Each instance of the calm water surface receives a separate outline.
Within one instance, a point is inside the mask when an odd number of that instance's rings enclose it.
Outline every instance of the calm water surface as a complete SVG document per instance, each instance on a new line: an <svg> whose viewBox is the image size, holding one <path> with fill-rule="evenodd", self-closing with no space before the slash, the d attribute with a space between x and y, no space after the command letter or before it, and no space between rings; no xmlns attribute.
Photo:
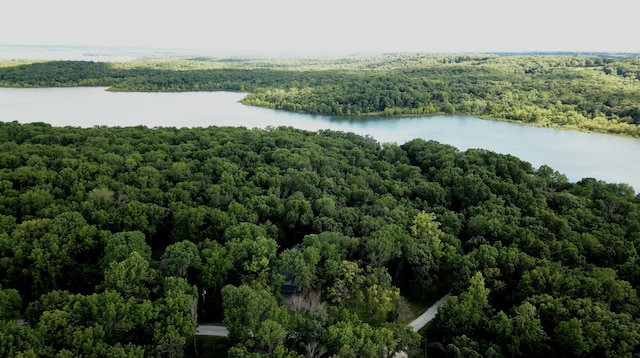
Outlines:
<svg viewBox="0 0 640 358"><path fill-rule="evenodd" d="M615 183L627 183L640 191L640 140L601 134L590 134L573 131L539 128L462 116L443 116L400 118L347 118L301 114L246 106L237 102L246 94L229 92L144 93L111 93L102 88L70 88L14 89L0 88L0 121L45 122L57 126L91 127L97 125L119 126L180 127L232 126L251 128L287 126L314 131L325 129L341 130L371 136L381 143L392 142L401 144L417 137L452 145L459 149L482 148L505 154L511 154L531 163L536 167L545 164L566 175L572 181L590 177Z"/></svg>

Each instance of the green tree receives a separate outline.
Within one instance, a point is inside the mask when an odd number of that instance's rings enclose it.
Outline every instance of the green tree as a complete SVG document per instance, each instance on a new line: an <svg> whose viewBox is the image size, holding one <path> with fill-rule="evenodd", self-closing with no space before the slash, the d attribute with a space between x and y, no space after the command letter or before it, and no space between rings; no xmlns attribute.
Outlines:
<svg viewBox="0 0 640 358"><path fill-rule="evenodd" d="M390 261L399 257L402 253L400 243L409 239L407 233L402 230L398 225L391 224L383 226L381 229L374 232L369 236L363 240L364 252L367 257L368 262L374 267L383 267Z"/></svg>
<svg viewBox="0 0 640 358"><path fill-rule="evenodd" d="M411 236L405 239L402 247L403 253L403 257L412 272L412 276L416 286L425 294L432 293L437 287L436 283L438 280L437 274L441 268L442 260L445 254L445 245L441 240L444 234L439 228L440 223L435 220L436 216L432 213L421 212L416 215L410 228L410 232Z"/></svg>
<svg viewBox="0 0 640 358"><path fill-rule="evenodd" d="M172 218L172 224L171 237L174 242L185 241L201 241L201 234L204 230L209 212L208 208L204 206L192 207L188 206L182 202L172 203L170 207Z"/></svg>
<svg viewBox="0 0 640 358"><path fill-rule="evenodd" d="M200 254L196 245L192 242L184 240L170 245L166 248L164 254L162 255L162 259L168 261L168 266L162 270L162 275L167 276L176 275L182 277L186 277L188 273L188 269L191 268L198 269L201 263Z"/></svg>
<svg viewBox="0 0 640 358"><path fill-rule="evenodd" d="M216 289L221 288L226 281L227 280L228 272L233 269L233 258L229 256L227 248L215 241L207 240L199 244L201 263L198 280L200 284L206 287L210 287Z"/></svg>
<svg viewBox="0 0 640 358"><path fill-rule="evenodd" d="M153 326L153 341L156 351L160 356L175 357L183 357L187 342L192 339L195 345L195 331L197 324L197 315L198 293L196 287L190 285L185 279L176 277L165 277L163 286L164 296L155 304L159 307L158 319Z"/></svg>
<svg viewBox="0 0 640 358"><path fill-rule="evenodd" d="M384 327L378 328L373 328L367 323L348 321L340 321L335 324L328 327L326 336L327 344L330 352L336 357L386 357L390 356L397 351L399 342L396 340L392 331Z"/></svg>
<svg viewBox="0 0 640 358"><path fill-rule="evenodd" d="M105 245L104 266L107 267L113 262L117 262L122 261L130 257L133 252L137 252L141 258L151 262L151 247L146 242L144 234L139 231L128 231L126 232L119 232L109 236L106 239Z"/></svg>
<svg viewBox="0 0 640 358"><path fill-rule="evenodd" d="M387 319L389 313L397 310L397 308L400 296L400 290L397 288L387 288L377 284L370 285L364 293L365 297L365 302L367 315L371 318L379 321L383 321Z"/></svg>
<svg viewBox="0 0 640 358"><path fill-rule="evenodd" d="M292 195L285 203L285 213L284 222L289 229L308 226L312 223L314 215L311 205L301 194L299 195Z"/></svg>
<svg viewBox="0 0 640 358"><path fill-rule="evenodd" d="M157 288L159 285L158 275L157 271L149 267L149 261L145 260L137 251L133 251L127 259L119 262L112 262L105 271L104 278L101 288L105 290L113 290L119 293L125 298L135 297L141 299L148 299L152 290Z"/></svg>
<svg viewBox="0 0 640 358"><path fill-rule="evenodd" d="M267 288L270 284L271 271L276 262L277 243L272 239L261 236L253 238L233 239L227 243L229 255L234 260L234 267L239 268L234 273L240 282L249 284L255 287Z"/></svg>
<svg viewBox="0 0 640 358"><path fill-rule="evenodd" d="M270 292L260 289L254 289L246 285L242 285L238 287L227 285L222 290L222 298L224 310L224 321L229 331L229 338L235 342L253 342L252 335L259 332L261 325L268 319L276 332L279 328L275 329L276 324L283 325L287 324L288 316L285 309L278 304L275 298ZM263 333L268 331L266 326Z"/></svg>
<svg viewBox="0 0 640 358"><path fill-rule="evenodd" d="M364 296L363 289L364 283L363 270L359 267L357 263L345 260L342 260L337 268L335 277L333 277L333 282L326 290L326 296L330 303L345 305L350 305L354 307L363 302Z"/></svg>
<svg viewBox="0 0 640 358"><path fill-rule="evenodd" d="M0 285L0 320L14 320L20 317L20 313L22 309L22 299L18 291L14 289L2 289Z"/></svg>
<svg viewBox="0 0 640 358"><path fill-rule="evenodd" d="M316 266L319 257L306 254L297 248L287 249L280 253L277 265L279 272L284 274L289 277L291 281L294 285L298 285L304 289L310 289L315 280Z"/></svg>
<svg viewBox="0 0 640 358"><path fill-rule="evenodd" d="M509 317L501 311L492 318L492 329L497 335L497 342L504 346L511 356L528 356L541 355L541 353L546 351L545 346L548 339L534 306L529 303L525 303L520 306L513 309L514 315Z"/></svg>
<svg viewBox="0 0 640 358"><path fill-rule="evenodd" d="M569 320L560 322L554 330L554 335L556 340L564 353L568 355L577 357L582 356L590 350L583 335L582 323L579 319L573 318Z"/></svg>
<svg viewBox="0 0 640 358"><path fill-rule="evenodd" d="M41 336L39 336L35 330L29 327L21 327L14 321L0 319L0 356L5 357L36 357L45 353L44 349L44 344Z"/></svg>
<svg viewBox="0 0 640 358"><path fill-rule="evenodd" d="M484 277L478 271L471 279L470 285L467 291L457 296L451 296L439 310L433 324L434 330L441 330L450 339L456 336L461 336L474 337L488 326L490 318L492 315L492 308L489 303L489 290L485 286Z"/></svg>
<svg viewBox="0 0 640 358"><path fill-rule="evenodd" d="M4 237L4 241L0 242L0 249L3 255L3 266L6 273L5 282L8 286L18 289L28 303L33 298L54 289L69 289L82 292L89 292L93 290L101 273L97 263L100 258L101 243L106 234L89 225L78 212L65 212L52 219L37 219L24 222L17 226L9 237Z"/></svg>
<svg viewBox="0 0 640 358"><path fill-rule="evenodd" d="M262 348L266 354L273 355L274 351L277 346L281 346L284 342L286 337L286 331L284 326L280 323L270 319L261 322L255 333L255 337L258 346Z"/></svg>

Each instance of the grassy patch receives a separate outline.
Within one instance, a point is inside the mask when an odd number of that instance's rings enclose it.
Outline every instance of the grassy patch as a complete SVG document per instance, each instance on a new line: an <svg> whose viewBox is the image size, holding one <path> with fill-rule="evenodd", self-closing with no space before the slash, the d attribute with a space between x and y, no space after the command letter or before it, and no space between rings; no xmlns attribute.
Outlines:
<svg viewBox="0 0 640 358"><path fill-rule="evenodd" d="M420 300L408 298L401 296L400 298L398 312L399 313L398 322L407 324L425 312L435 301L430 301Z"/></svg>

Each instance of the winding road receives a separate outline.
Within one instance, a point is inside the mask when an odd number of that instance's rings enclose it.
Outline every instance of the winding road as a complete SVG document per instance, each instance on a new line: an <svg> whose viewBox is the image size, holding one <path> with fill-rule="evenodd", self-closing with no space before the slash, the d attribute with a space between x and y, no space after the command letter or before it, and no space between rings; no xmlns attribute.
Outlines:
<svg viewBox="0 0 640 358"><path fill-rule="evenodd" d="M416 332L421 329L436 316L439 307L441 307L447 300L450 294L447 294L438 300L421 315L408 324ZM206 324L200 325L196 328L196 335L209 336L217 336L226 337L229 333L226 327L220 324Z"/></svg>

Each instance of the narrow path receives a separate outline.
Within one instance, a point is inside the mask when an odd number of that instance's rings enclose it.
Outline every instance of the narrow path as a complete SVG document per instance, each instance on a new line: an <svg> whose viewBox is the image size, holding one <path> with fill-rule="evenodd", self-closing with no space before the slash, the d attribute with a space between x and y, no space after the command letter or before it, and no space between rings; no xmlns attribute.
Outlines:
<svg viewBox="0 0 640 358"><path fill-rule="evenodd" d="M415 332L421 329L436 316L439 307L441 307L448 298L450 294L447 294L436 302L421 315L408 324ZM209 336L218 336L225 337L229 334L227 328L221 324L206 324L200 325L196 328L196 335Z"/></svg>
<svg viewBox="0 0 640 358"><path fill-rule="evenodd" d="M200 325L196 327L195 335L208 336L217 336L224 337L228 336L228 329L223 325L206 324L204 325Z"/></svg>
<svg viewBox="0 0 640 358"><path fill-rule="evenodd" d="M421 329L436 316L438 309L443 305L450 295L451 294L447 294L441 298L431 306L421 315L411 322L410 321L409 325L412 329L417 332Z"/></svg>
<svg viewBox="0 0 640 358"><path fill-rule="evenodd" d="M450 295L450 292L436 302L431 306L421 315L411 322L410 321L409 326L416 332L421 329L436 316L438 310L446 301ZM394 354L392 358L408 358L407 352L401 351Z"/></svg>

